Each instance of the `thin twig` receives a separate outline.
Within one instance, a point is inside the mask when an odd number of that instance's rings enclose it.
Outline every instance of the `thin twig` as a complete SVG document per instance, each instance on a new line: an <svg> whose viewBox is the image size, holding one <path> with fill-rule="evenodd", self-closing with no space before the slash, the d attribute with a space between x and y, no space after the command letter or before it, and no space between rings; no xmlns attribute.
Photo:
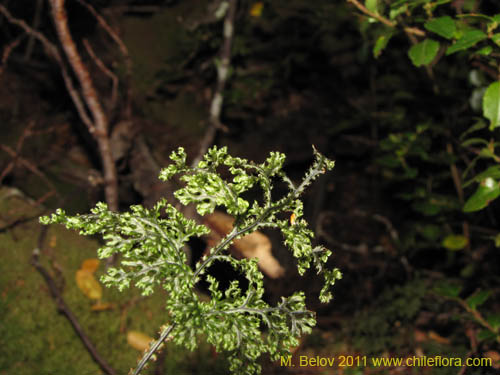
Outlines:
<svg viewBox="0 0 500 375"><path fill-rule="evenodd" d="M41 16L43 5L43 0L36 0L36 5L34 18L33 23L33 29L37 29L40 25L41 20ZM34 46L35 37L32 35L30 35L26 48L26 50L24 56L24 60L25 62L29 60L31 56Z"/></svg>
<svg viewBox="0 0 500 375"><path fill-rule="evenodd" d="M345 0L349 3L351 3L364 14L379 21L385 25L389 27L395 28L397 25L397 23L386 18L377 13L372 12L357 0ZM422 37L426 35L424 31L419 29L415 27L404 27L403 29L407 34L420 36Z"/></svg>
<svg viewBox="0 0 500 375"><path fill-rule="evenodd" d="M76 317L71 310L66 304L55 282L46 269L41 264L39 259L40 255L40 250L43 246L43 244L47 231L47 227L43 226L40 233L37 246L33 251L31 259L31 263L41 275L43 277L56 304L58 311L66 317L81 340L89 353L106 375L117 375L116 371L102 358L88 336L86 335Z"/></svg>
<svg viewBox="0 0 500 375"><path fill-rule="evenodd" d="M118 45L119 49L123 56L125 64L125 85L126 89L125 108L125 118L129 119L131 116L132 85L132 60L130 56L127 48L125 44L115 31L99 13L89 4L83 0L77 0L82 6L86 7L89 12L94 16L99 24L108 34L114 42Z"/></svg>
<svg viewBox="0 0 500 375"><path fill-rule="evenodd" d="M7 64L8 59L13 50L19 45L22 39L22 37L18 37L6 46L5 47L2 54L2 57L0 69L0 76L1 76Z"/></svg>
<svg viewBox="0 0 500 375"><path fill-rule="evenodd" d="M112 82L111 103L110 107L112 112L115 108L117 100L118 81L119 81L117 77L111 70L107 68L103 61L96 55L92 48L87 39L83 39L83 43L86 49L89 54L93 59L95 63L104 74L109 77Z"/></svg>

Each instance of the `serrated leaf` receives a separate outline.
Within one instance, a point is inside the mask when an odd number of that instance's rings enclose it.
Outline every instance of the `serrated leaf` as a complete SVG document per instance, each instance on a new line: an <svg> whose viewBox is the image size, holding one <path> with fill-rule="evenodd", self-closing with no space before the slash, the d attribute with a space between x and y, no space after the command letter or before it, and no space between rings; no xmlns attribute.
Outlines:
<svg viewBox="0 0 500 375"><path fill-rule="evenodd" d="M492 130L500 125L500 82L496 81L489 85L484 95L483 100L483 114L490 122L490 130Z"/></svg>
<svg viewBox="0 0 500 375"><path fill-rule="evenodd" d="M467 245L468 241L468 240L465 236L461 235L448 235L448 236L444 238L442 242L442 246L449 250L455 251L463 249Z"/></svg>
<svg viewBox="0 0 500 375"><path fill-rule="evenodd" d="M479 42L487 38L487 35L481 30L474 29L470 30L464 32L462 36L452 45L446 50L446 55L449 55L459 51L467 49L473 46Z"/></svg>
<svg viewBox="0 0 500 375"><path fill-rule="evenodd" d="M426 39L419 43L412 46L409 51L408 54L413 64L418 67L423 65L427 65L433 61L439 49L440 43L431 39Z"/></svg>
<svg viewBox="0 0 500 375"><path fill-rule="evenodd" d="M424 27L428 30L437 34L447 39L451 39L456 31L456 26L454 21L451 17L447 16L436 18L429 21L424 24Z"/></svg>
<svg viewBox="0 0 500 375"><path fill-rule="evenodd" d="M476 310L476 308L484 303L489 297L491 293L490 291L479 291L479 292L472 295L467 298L466 301L467 304L471 309Z"/></svg>
<svg viewBox="0 0 500 375"><path fill-rule="evenodd" d="M490 177L489 177L482 181L475 193L468 199L463 208L463 212L471 212L480 210L484 208L492 201L497 198L500 194L500 189L497 181Z"/></svg>

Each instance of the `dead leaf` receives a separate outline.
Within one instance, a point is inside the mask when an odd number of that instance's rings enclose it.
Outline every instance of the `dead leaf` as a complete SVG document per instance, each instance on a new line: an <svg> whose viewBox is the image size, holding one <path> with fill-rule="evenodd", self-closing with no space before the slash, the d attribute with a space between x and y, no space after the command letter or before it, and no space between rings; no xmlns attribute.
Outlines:
<svg viewBox="0 0 500 375"><path fill-rule="evenodd" d="M414 337L416 342L423 342L428 340L427 333L423 331L416 329L415 329L414 333Z"/></svg>
<svg viewBox="0 0 500 375"><path fill-rule="evenodd" d="M149 345L152 340L154 339L141 332L137 331L128 331L127 334L127 343L132 347L137 350L141 351L141 352L146 350L149 349Z"/></svg>
<svg viewBox="0 0 500 375"><path fill-rule="evenodd" d="M447 338L441 336L435 332L433 331L429 331L428 335L429 339L433 340L441 344L449 344L450 342L451 341Z"/></svg>
<svg viewBox="0 0 500 375"><path fill-rule="evenodd" d="M98 269L99 265L99 260L95 258L90 258L83 261L81 266L80 268L81 270L85 270L91 273L93 273Z"/></svg>
<svg viewBox="0 0 500 375"><path fill-rule="evenodd" d="M491 359L492 363L492 365L491 366L496 369L500 369L500 353L496 351L492 350L484 353L483 354L484 357L487 358Z"/></svg>
<svg viewBox="0 0 500 375"><path fill-rule="evenodd" d="M115 308L116 307L115 304L111 303L103 303L99 301L97 303L91 306L91 310L94 311L98 312L99 311L111 310Z"/></svg>
<svg viewBox="0 0 500 375"><path fill-rule="evenodd" d="M86 270L79 269L81 270L76 271L76 277L75 275L76 282L79 288L88 298L98 300L102 298L102 288L98 281L97 281L92 273Z"/></svg>
<svg viewBox="0 0 500 375"><path fill-rule="evenodd" d="M233 248L242 256L246 258L258 258L258 264L263 273L273 279L281 277L285 272L284 268L280 265L277 259L273 256L271 251L272 245L268 237L257 230L233 242ZM220 240L220 239L231 231L234 220L231 216L221 212L216 211L204 217L204 223L211 229L211 233L207 237L207 242L208 246L215 246Z"/></svg>

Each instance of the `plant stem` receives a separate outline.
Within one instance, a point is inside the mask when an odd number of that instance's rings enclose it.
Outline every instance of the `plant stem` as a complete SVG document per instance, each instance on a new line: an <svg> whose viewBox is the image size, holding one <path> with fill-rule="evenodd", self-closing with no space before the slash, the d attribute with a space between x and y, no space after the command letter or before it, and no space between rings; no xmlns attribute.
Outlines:
<svg viewBox="0 0 500 375"><path fill-rule="evenodd" d="M176 325L177 324L173 323L162 332L159 338L150 348L142 358L139 363L138 365L132 374L135 375L139 375L142 370L153 354L158 350L161 345L167 338Z"/></svg>

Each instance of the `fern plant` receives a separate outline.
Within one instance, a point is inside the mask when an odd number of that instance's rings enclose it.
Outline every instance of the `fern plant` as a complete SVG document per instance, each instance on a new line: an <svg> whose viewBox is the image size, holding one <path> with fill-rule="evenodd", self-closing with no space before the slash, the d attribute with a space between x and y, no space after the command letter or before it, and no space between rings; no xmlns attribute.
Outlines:
<svg viewBox="0 0 500 375"><path fill-rule="evenodd" d="M137 375L168 339L191 350L196 348L198 339L202 336L219 351L227 351L231 372L241 374L257 374L261 369L257 361L262 353L268 353L273 360L290 354L289 348L297 345L300 336L311 331L316 322L314 313L306 309L304 293L300 291L282 299L276 306L271 306L263 300L263 276L258 268L256 259L235 259L226 251L234 240L262 228L274 228L280 230L285 242L297 260L298 270L301 275L312 265L324 276L324 286L319 295L321 302L328 302L332 297L330 288L341 275L339 270L324 267L331 253L322 246L312 247L313 234L303 217L303 206L300 196L317 177L334 167L334 162L314 150L315 160L298 186L289 179L282 169L285 159L285 154L272 152L264 163L258 164L228 155L226 148L212 147L195 168L188 165L185 151L180 148L170 156L173 163L161 171L160 179L167 181L178 173L185 186L175 192L175 197L184 205L193 203L200 215L210 214L217 207L223 208L235 218L233 229L192 268L187 263L187 257L183 248L191 237L209 234L209 228L188 219L164 199L158 202L152 210L138 205L132 206L130 212L121 213L110 211L104 203L98 203L90 214L70 216L60 209L49 217L39 219L44 224L60 223L85 235L101 234L105 242L98 252L99 258L107 258L118 252L122 255L120 268L108 268L102 280L105 285L118 287L121 291L132 283L146 295L153 293L155 286L159 285L167 291L165 325L161 328L159 338L151 343L132 374ZM242 289L237 281L232 281L226 291L221 291L217 279L206 273L215 260L227 262L248 280L248 286ZM194 288L204 278L208 282L211 298L207 301L201 301ZM279 199L273 199L273 184L280 179L288 186L288 192ZM255 186L262 189L262 199L251 203L242 196ZM231 172L229 180L221 177L221 167Z"/></svg>

